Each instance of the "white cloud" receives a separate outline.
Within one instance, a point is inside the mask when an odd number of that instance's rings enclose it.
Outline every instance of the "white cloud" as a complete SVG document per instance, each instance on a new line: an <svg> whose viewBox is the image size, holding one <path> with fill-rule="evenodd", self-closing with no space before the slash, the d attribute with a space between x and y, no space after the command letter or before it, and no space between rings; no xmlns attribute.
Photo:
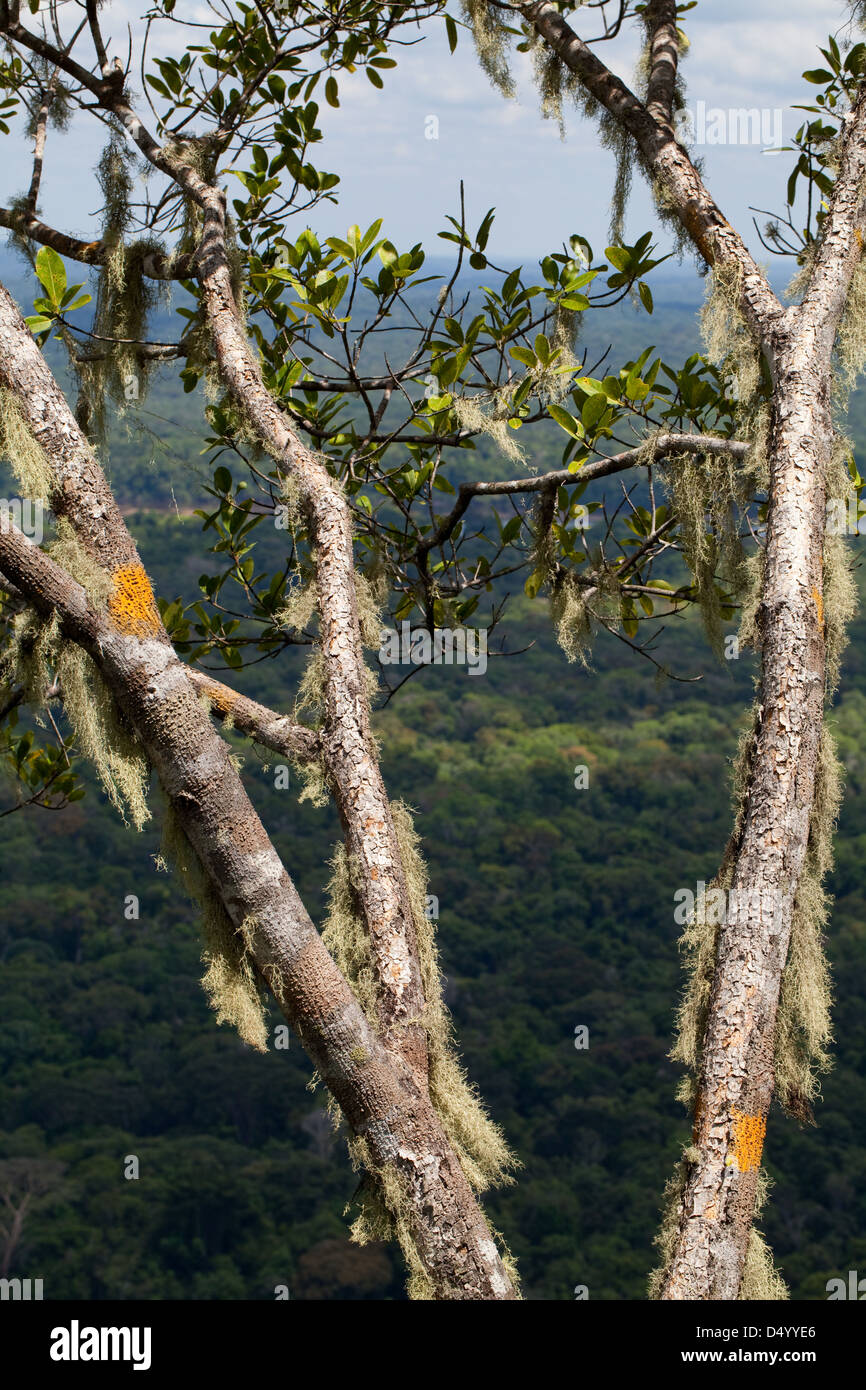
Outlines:
<svg viewBox="0 0 866 1390"><path fill-rule="evenodd" d="M383 214L388 235L403 246L422 239L434 254L446 245L435 238L447 212L455 213L462 178L472 219L478 220L490 205L498 206L493 253L501 260L539 256L579 229L596 245L604 245L613 157L600 147L595 129L572 111L567 113L568 138L561 142L554 122L541 120L527 57L516 59L519 101L506 102L481 72L469 38L463 33L456 54L450 56L441 27L433 26L422 43L395 50L399 67L386 73L384 91L375 90L362 72L340 83L340 110L331 110L319 97L325 141L313 153L314 161L342 176L339 209L326 206L312 214L314 224L328 234L356 221L366 225ZM684 20L693 45L683 70L691 103L701 99L709 106L789 107L807 94L799 73L820 63L816 50L830 32L844 28L846 9L840 0L763 0L726 0L725 5L703 3ZM104 133L81 118L68 136L49 140L42 205L47 219L82 232L95 231L90 215L100 196L90 176ZM749 204L781 204L789 156L768 160L752 147L703 148L707 181L728 217L742 228L750 228ZM29 149L6 142L0 198L7 202L29 181ZM127 21L137 26L142 1L113 0L101 11L120 50ZM628 80L633 67L637 41L636 30L600 53ZM629 226L635 234L657 224L646 194L636 183ZM178 29L167 25L157 40L165 52L177 42ZM438 117L438 139L424 138L429 116ZM209 22L208 8L196 4L187 11ZM801 117L788 113L784 130L788 136Z"/></svg>

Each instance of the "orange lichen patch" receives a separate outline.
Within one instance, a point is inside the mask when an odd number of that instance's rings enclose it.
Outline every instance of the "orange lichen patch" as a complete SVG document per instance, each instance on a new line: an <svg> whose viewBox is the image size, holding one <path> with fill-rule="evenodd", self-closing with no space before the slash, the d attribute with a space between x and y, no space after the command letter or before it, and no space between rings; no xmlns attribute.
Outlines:
<svg viewBox="0 0 866 1390"><path fill-rule="evenodd" d="M238 693L231 690L227 687L218 687L215 683L214 687L209 687L205 692L212 711L223 716L228 715L238 704L240 697Z"/></svg>
<svg viewBox="0 0 866 1390"><path fill-rule="evenodd" d="M125 634L139 636L152 635L160 629L160 619L150 582L144 569L140 564L129 564L118 568L113 574L114 588L108 602L108 610L117 628Z"/></svg>
<svg viewBox="0 0 866 1390"><path fill-rule="evenodd" d="M740 1172L748 1172L759 1167L762 1153L766 1129L766 1117L761 1115L751 1115L743 1113L734 1107L732 1112L733 1118L733 1156Z"/></svg>
<svg viewBox="0 0 866 1390"><path fill-rule="evenodd" d="M819 625L823 625L824 617L824 608L823 597L814 587L812 591L812 596L815 602Z"/></svg>

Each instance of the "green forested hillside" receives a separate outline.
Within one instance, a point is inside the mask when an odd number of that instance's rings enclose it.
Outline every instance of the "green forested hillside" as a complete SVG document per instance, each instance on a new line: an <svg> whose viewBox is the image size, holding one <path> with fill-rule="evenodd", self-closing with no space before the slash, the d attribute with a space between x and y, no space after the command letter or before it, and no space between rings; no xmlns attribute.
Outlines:
<svg viewBox="0 0 866 1390"><path fill-rule="evenodd" d="M666 1058L680 979L674 892L712 877L730 826L728 764L751 692L753 671L746 658L719 664L709 654L696 619L673 623L659 653L696 683L666 680L611 637L597 646L591 671L569 664L556 646L541 604L526 601L519 581L502 630L507 650L522 654L492 657L485 677L473 677L460 667L421 670L376 719L390 794L415 806L430 868L430 891L439 898L439 936L448 997L465 1063L524 1165L514 1186L489 1200L493 1220L517 1256L530 1299L568 1300L582 1283L592 1299L642 1299L663 1189L687 1132L685 1113L674 1099L677 1070ZM10 1272L45 1279L45 1297L272 1299L275 1285L287 1284L292 1298L402 1298L402 1273L392 1250L351 1246L342 1212L357 1182L325 1117L323 1091L309 1089L310 1067L295 1041L262 1057L216 1026L200 988L196 912L158 867L159 798L144 834L125 828L92 786L85 799L57 814L28 809L0 820L0 1161L27 1159L44 1190L35 1198ZM839 833L829 953L836 973L836 1064L816 1110L817 1127L802 1128L775 1109L768 1132L767 1163L775 1183L764 1226L794 1297L823 1299L827 1278L866 1267L866 909L860 859L866 853L866 616L854 625L834 720L849 780ZM120 424L113 434L111 470L160 595L193 597L204 567L200 522L172 514L166 481L174 475L180 509L199 504L187 475L148 472L149 451ZM332 812L297 803L298 786L274 787L274 758L236 739L254 799L306 901L320 921L323 909L324 867L339 832ZM193 464L202 446L197 406L165 379L146 404L177 462ZM624 314L619 325L680 357L695 348L694 287L634 329ZM226 679L274 704L287 704L297 668L267 663ZM589 1049L574 1048L575 1028L589 1027ZM124 1178L126 1156L137 1155L141 1176ZM575 766L589 768L589 787L575 788ZM139 919L125 918L125 900L139 897ZM0 810L13 805L14 789L3 788ZM617 341L618 359L637 343Z"/></svg>

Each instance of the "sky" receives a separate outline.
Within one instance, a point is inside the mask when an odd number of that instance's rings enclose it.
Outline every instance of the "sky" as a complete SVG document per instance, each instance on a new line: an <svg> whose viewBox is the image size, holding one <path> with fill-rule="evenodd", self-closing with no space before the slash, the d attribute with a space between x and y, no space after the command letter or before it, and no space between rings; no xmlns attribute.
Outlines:
<svg viewBox="0 0 866 1390"><path fill-rule="evenodd" d="M363 73L341 80L339 110L323 106L320 123L326 136L313 155L317 166L341 175L340 206L316 209L309 218L318 235L342 234L348 225L384 217L384 233L401 249L420 241L433 256L448 250L436 235L459 208L459 181L464 182L469 224L474 230L489 207L498 209L489 254L500 264L526 263L557 249L570 234L581 233L597 249L607 244L608 210L613 171L613 156L600 146L595 126L572 109L566 111L566 139L561 139L556 123L542 118L528 58L515 55L516 100L508 101L493 89L479 66L470 35L462 30L456 54L450 55L440 25L425 26L423 40L393 53L399 66L386 74L384 91L375 90ZM685 19L691 48L683 66L689 108L708 186L730 221L741 229L759 260L768 261L751 226L750 206L781 210L792 156L763 152L761 143L784 144L804 117L790 108L816 92L800 79L802 70L822 65L818 49L830 32L846 35L846 5L838 0L703 0ZM46 220L90 239L97 234L98 191L90 173L99 153L99 133L92 119L79 117L66 137L52 136L48 145L41 210ZM4 139L0 195L5 200L25 189L29 180L29 150ZM668 244L653 215L649 196L638 174L629 207L626 236L633 241L647 229L659 230L659 246ZM597 50L622 77L631 82L639 42L637 30ZM757 143L738 142L728 112L742 107L762 110L763 130ZM109 0L102 11L117 35L145 9L140 0ZM202 7L179 0L178 8L193 13Z"/></svg>

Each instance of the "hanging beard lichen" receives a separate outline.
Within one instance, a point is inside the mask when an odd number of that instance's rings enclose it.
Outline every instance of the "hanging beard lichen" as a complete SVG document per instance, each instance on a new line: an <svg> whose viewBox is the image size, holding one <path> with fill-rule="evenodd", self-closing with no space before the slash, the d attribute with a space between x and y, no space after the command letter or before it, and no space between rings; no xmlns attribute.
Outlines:
<svg viewBox="0 0 866 1390"><path fill-rule="evenodd" d="M28 702L37 708L43 704L54 673L59 678L64 711L72 727L81 753L91 762L111 802L125 820L139 830L151 816L146 801L149 767L137 740L122 718L112 695L94 661L80 648L61 636L56 615L47 621L30 612L14 618L12 642L4 666L5 679L21 684Z"/></svg>
<svg viewBox="0 0 866 1390"><path fill-rule="evenodd" d="M186 892L200 906L205 947L202 959L207 966L202 985L218 1024L226 1023L235 1028L243 1041L260 1052L267 1052L267 1033L263 1005L253 965L251 942L255 926L255 920L247 917L239 927L235 927L224 907L218 892L205 872L172 807L167 804L158 867L166 868L169 862L178 870Z"/></svg>
<svg viewBox="0 0 866 1390"><path fill-rule="evenodd" d="M767 457L770 422L770 407L768 397L768 369L740 308L742 272L739 266L732 268L723 264L710 271L707 296L701 313L701 326L707 359L716 365L723 379L729 381L736 404L736 437L750 442L749 469L752 491L766 491L769 484Z"/></svg>
<svg viewBox="0 0 866 1390"><path fill-rule="evenodd" d="M648 1297L651 1302L660 1299L669 1268L673 1258L679 1229L683 1199L691 1170L699 1158L699 1151L694 1147L684 1149L671 1178L666 1183L662 1199L662 1221L653 1242L659 1254L659 1264L648 1276Z"/></svg>
<svg viewBox="0 0 866 1390"><path fill-rule="evenodd" d="M419 963L426 1001L423 1021L427 1037L431 1101L470 1184L477 1193L510 1180L509 1172L517 1165L499 1128L491 1121L455 1054L451 1021L442 997L441 978L433 926L427 914L427 877L410 811L397 801L391 807L401 860L404 869L418 948ZM388 1170L375 1168L365 1141L355 1136L348 1142L354 1165L365 1173L358 1195L360 1214L352 1226L352 1238L362 1244L372 1240L397 1239L408 1266L410 1298L430 1298L431 1288L413 1240L399 1177ZM340 844L332 862L333 875L329 886L329 913L322 936L373 1026L377 1023L377 988L368 935L359 911L354 867ZM517 1278L507 1250L502 1257L512 1277Z"/></svg>
<svg viewBox="0 0 866 1390"><path fill-rule="evenodd" d="M127 239L133 219L130 203L134 188L135 156L122 133L113 130L97 167L97 177L103 196L102 241L106 248L105 259L99 271L93 327L96 336L92 350L81 352L71 334L63 333L73 369L79 381L78 419L94 438L105 436L107 400L112 400L122 413L128 405L144 397L153 360L142 353L140 345L146 338L149 313L160 298L170 294L169 285L145 278L144 267L147 258L165 253L163 242L149 237L129 243Z"/></svg>
<svg viewBox="0 0 866 1390"><path fill-rule="evenodd" d="M24 496L44 505L48 505L52 488L52 476L45 454L33 435L13 394L7 390L0 388L0 456L7 460Z"/></svg>
<svg viewBox="0 0 866 1390"><path fill-rule="evenodd" d="M648 1298L652 1301L660 1300L673 1258L681 1222L683 1202L691 1173L700 1156L698 1148L691 1146L685 1148L672 1176L665 1187L660 1228L654 1240L659 1256L659 1265L650 1274L648 1284ZM773 1263L772 1251L754 1223L750 1231L738 1301L786 1301L790 1291ZM762 1168L758 1173L754 1215L755 1221L761 1215L769 1192L770 1180Z"/></svg>
<svg viewBox="0 0 866 1390"><path fill-rule="evenodd" d="M741 519L747 510L754 480L742 462L729 455L699 454L670 454L663 472L664 485L670 499L671 509L678 519L682 553L693 578L694 594L700 607L708 639L715 654L721 658L723 645L722 623L729 615L729 601L741 597L747 586L746 556L740 536ZM720 583L725 584L725 598L720 591Z"/></svg>
<svg viewBox="0 0 866 1390"><path fill-rule="evenodd" d="M83 755L91 761L110 800L121 815L139 830L151 816L146 803L149 768L140 744L118 711L116 702L95 662L80 648L61 636L56 615L47 621L31 611L17 616L12 624L12 643L4 661L6 678L23 685L28 702L39 708L55 673L60 681L64 709ZM0 393L0 453L7 458L23 490L35 500L48 503L53 485L48 462L11 393L4 391ZM113 585L110 577L85 550L65 518L57 518L57 538L46 546L47 553L84 587L94 608L104 609Z"/></svg>
<svg viewBox="0 0 866 1390"><path fill-rule="evenodd" d="M595 627L616 624L621 618L622 598L615 571L605 564L601 551L597 549L589 558L592 572L592 584L582 583L575 572L555 565L550 575L550 607L557 642L569 662L577 661L588 670Z"/></svg>
<svg viewBox="0 0 866 1390"><path fill-rule="evenodd" d="M824 950L824 932L831 903L822 885L833 863L832 841L842 791L840 769L832 736L826 726L822 729L815 790L806 855L796 895L787 960L782 977L776 1025L774 1058L777 1096L787 1112L802 1120L812 1120L812 1103L820 1092L819 1074L828 1070L831 1062L826 1048L832 1040L830 1009L832 1000L829 969Z"/></svg>
<svg viewBox="0 0 866 1390"><path fill-rule="evenodd" d="M452 408L458 420L461 430L488 436L504 457L517 464L526 464L525 455L516 438L514 430L508 426L508 420L514 415L511 403L514 388L510 386L487 394L452 398Z"/></svg>
<svg viewBox="0 0 866 1390"><path fill-rule="evenodd" d="M509 34L501 12L485 0L462 0L461 6L466 23L471 28L480 65L495 88L506 98L513 98L516 94L508 63Z"/></svg>
<svg viewBox="0 0 866 1390"><path fill-rule="evenodd" d="M851 279L836 339L836 370L834 374L834 386L838 405L843 409L847 406L848 397L866 366L866 255L864 251L862 233L857 232L860 258ZM866 179L860 188L860 199L866 192Z"/></svg>
<svg viewBox="0 0 866 1390"><path fill-rule="evenodd" d="M789 1289L774 1264L772 1252L763 1235L753 1224L750 1233L738 1298L741 1301L786 1301L789 1297ZM764 1169L759 1169L754 1212L755 1221L759 1218L767 1201L771 1182Z"/></svg>

